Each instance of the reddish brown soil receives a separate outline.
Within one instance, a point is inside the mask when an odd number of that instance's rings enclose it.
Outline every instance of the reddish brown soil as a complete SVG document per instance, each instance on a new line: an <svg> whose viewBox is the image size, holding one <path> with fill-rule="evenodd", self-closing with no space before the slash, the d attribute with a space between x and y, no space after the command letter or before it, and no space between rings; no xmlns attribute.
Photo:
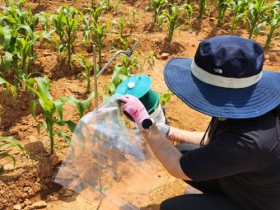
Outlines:
<svg viewBox="0 0 280 210"><path fill-rule="evenodd" d="M23 207L40 200L46 201L49 209L56 210L73 209L78 210L95 209L97 205L76 194L66 194L60 191L61 186L52 182L68 149L68 145L62 139L56 138L56 155L50 155L49 147L49 140L44 129L39 136L36 129L37 123L29 112L31 96L26 92L20 92L17 99L13 100L10 95L0 102L1 112L1 120L0 135L5 136L12 136L23 144L32 155L32 160L16 151L10 151L17 159L16 167L8 167L10 162L6 159L1 159L0 164L9 168L0 174L0 209L12 209L14 205L21 204ZM168 43L165 39L167 32L165 28L160 32L154 31L152 23L152 12L143 12L148 1L126 1L131 4L121 2L121 13L126 14L132 9L136 10L136 16L137 22L135 31L128 28L126 32L127 36L134 36L139 40L139 44L135 50L148 57L151 51L155 51L156 59L155 65L150 68L146 62L141 73L151 76L153 89L160 93L167 91L162 74L164 66L168 59L175 57L193 57L200 41L218 34L229 34L229 30L226 25L220 28L215 27L215 14L200 20L195 18L191 30L176 30L172 43ZM54 98L73 95L80 99L86 98L85 90L86 80L77 78L82 68L73 68L72 72L67 71L67 66L62 62L57 60L56 50L46 46L37 46L38 59L33 68L45 73L51 80L51 93ZM166 112L167 118L171 125L182 129L204 131L209 121L209 117L192 110L177 98L173 96L166 106ZM183 182L172 178L164 170L159 178L159 187L148 195L147 202L143 209L157 210L160 202L168 197L182 193L185 186ZM85 7L91 3L80 0L70 2L63 0L55 1L51 0L47 1L43 0L40 5L36 2L31 4L35 12L44 11L54 13L58 6L65 3L73 5L77 8ZM265 58L264 69L280 71L280 40L273 42L271 48L265 50ZM106 92L106 86L111 76L112 69L109 67L106 73L99 78L98 87L100 92ZM64 116L77 122L78 118L77 111L69 104L65 104ZM109 47L114 40L106 40L103 58L103 65L110 59L113 54L109 52ZM86 53L90 58L92 53L79 46L74 51ZM260 33L257 42L264 44L266 37ZM248 33L240 28L237 34L246 38ZM101 18L116 18L120 14L107 14ZM162 57L162 53L168 53L167 58ZM94 109L94 102L89 109Z"/></svg>

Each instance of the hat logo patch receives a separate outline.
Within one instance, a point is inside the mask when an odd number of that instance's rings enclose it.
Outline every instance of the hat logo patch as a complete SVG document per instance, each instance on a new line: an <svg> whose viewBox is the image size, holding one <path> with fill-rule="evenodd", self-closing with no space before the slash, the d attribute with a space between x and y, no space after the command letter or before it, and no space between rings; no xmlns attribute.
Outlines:
<svg viewBox="0 0 280 210"><path fill-rule="evenodd" d="M214 68L214 71L217 73L222 74L223 72L223 70L218 68Z"/></svg>

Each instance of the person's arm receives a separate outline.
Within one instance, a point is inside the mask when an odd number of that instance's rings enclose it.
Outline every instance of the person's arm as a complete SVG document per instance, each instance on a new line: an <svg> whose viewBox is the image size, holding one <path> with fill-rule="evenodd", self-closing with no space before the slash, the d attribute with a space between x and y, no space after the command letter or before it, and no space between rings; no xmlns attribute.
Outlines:
<svg viewBox="0 0 280 210"><path fill-rule="evenodd" d="M170 126L170 128L169 132L167 136L167 139L180 143L189 143L199 145L205 133L206 132L189 131L181 130L181 129ZM209 139L207 134L205 137L205 144L207 144Z"/></svg>
<svg viewBox="0 0 280 210"><path fill-rule="evenodd" d="M154 123L148 130L143 130L142 132L145 139L150 146L154 154L170 174L177 178L185 180L191 180L183 171L180 164L180 160L182 155L176 147L169 141L166 138ZM148 113L144 106L140 101L140 100L135 97L131 95L124 95L118 99L123 102L122 108L131 116L136 124L141 128L142 126L142 122L146 119L150 118Z"/></svg>
<svg viewBox="0 0 280 210"><path fill-rule="evenodd" d="M155 123L148 131L142 131L143 136L150 146L154 154L161 163L170 174L176 178L182 179L185 180L191 180L183 171L180 164L180 160L182 156L181 152L169 141L165 138L157 127Z"/></svg>

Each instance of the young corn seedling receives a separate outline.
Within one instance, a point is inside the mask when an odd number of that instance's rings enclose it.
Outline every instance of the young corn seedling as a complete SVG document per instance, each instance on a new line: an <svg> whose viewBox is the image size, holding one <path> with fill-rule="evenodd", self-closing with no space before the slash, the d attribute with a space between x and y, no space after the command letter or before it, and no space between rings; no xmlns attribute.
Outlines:
<svg viewBox="0 0 280 210"><path fill-rule="evenodd" d="M131 10L130 13L130 17L128 21L128 24L135 32L136 28L136 23L137 25L136 16L136 10Z"/></svg>
<svg viewBox="0 0 280 210"><path fill-rule="evenodd" d="M253 0L253 1L249 3L248 7L247 16L247 23L249 34L249 39L253 39L253 35L257 36L259 31L262 26L264 26L266 17L266 13L269 9L268 5L265 4L265 0Z"/></svg>
<svg viewBox="0 0 280 210"><path fill-rule="evenodd" d="M111 6L111 1L109 0L104 0L104 2L106 6L106 12L110 12L113 8L112 4Z"/></svg>
<svg viewBox="0 0 280 210"><path fill-rule="evenodd" d="M98 63L100 66L101 62L101 58L103 46L104 41L107 36L108 32L108 27L111 23L111 20L109 20L102 24L98 24L98 23L94 21L92 26L91 30L93 30L94 38L95 43L97 48L98 48Z"/></svg>
<svg viewBox="0 0 280 210"><path fill-rule="evenodd" d="M18 52L18 54L17 54L20 61L20 63L21 71L22 75L17 75L21 77L20 80L22 80L24 84L22 86L25 91L25 83L28 79L28 78L31 74L28 73L28 67L33 63L36 58L37 57L33 57L34 55L33 47L39 40L39 36L35 36L35 35L31 38L26 40L25 38L21 38L17 40Z"/></svg>
<svg viewBox="0 0 280 210"><path fill-rule="evenodd" d="M232 15L231 22L231 33L235 34L237 26L241 24L244 20L245 15L248 3L248 0L234 0L229 3L229 10L230 10Z"/></svg>
<svg viewBox="0 0 280 210"><path fill-rule="evenodd" d="M218 16L217 27L220 27L222 24L226 11L229 5L229 2L232 0L218 0Z"/></svg>
<svg viewBox="0 0 280 210"><path fill-rule="evenodd" d="M167 21L168 26L168 31L167 40L171 43L175 29L181 26L182 26L182 24L187 18L186 14L188 14L188 17L190 12L192 13L192 6L187 4L185 4L180 7L175 6L170 4L170 8L163 10L161 15L160 18Z"/></svg>
<svg viewBox="0 0 280 210"><path fill-rule="evenodd" d="M14 70L16 75L19 74L18 65L17 53L17 49L16 45L18 37L18 33L17 31L12 29L8 26L4 26L6 27L0 27L0 49L3 53L0 54L1 59L1 63L0 68L1 66L1 72L4 74L1 76L4 76L5 72L10 73L13 68ZM16 78L13 83L16 84Z"/></svg>
<svg viewBox="0 0 280 210"><path fill-rule="evenodd" d="M74 60L78 62L85 70L82 74L84 76L85 76L87 83L86 88L86 92L90 92L91 86L91 80L90 75L91 77L91 71L93 67L93 63L88 60L83 54L79 54L77 55L73 55L72 58L73 62Z"/></svg>
<svg viewBox="0 0 280 210"><path fill-rule="evenodd" d="M92 28L93 22L98 22L99 18L102 14L102 12L106 7L104 2L102 2L95 8L89 8L85 9L86 14L85 15L84 13L82 26L83 30L83 43L86 43L91 45L93 44L93 40L92 42L94 36Z"/></svg>
<svg viewBox="0 0 280 210"><path fill-rule="evenodd" d="M280 27L280 2L278 1L276 2L275 2L273 7L269 13L268 13L266 21L267 22L269 26L269 30L267 36L266 42L265 44L265 48L268 48L270 45L275 33Z"/></svg>
<svg viewBox="0 0 280 210"><path fill-rule="evenodd" d="M125 31L126 25L127 27L127 22L125 18L121 17L120 19L116 21L117 20L113 20L112 24L113 22L113 26L114 24L116 27L117 28L113 30L110 32L117 33L122 39Z"/></svg>
<svg viewBox="0 0 280 210"><path fill-rule="evenodd" d="M46 40L50 42L51 40L52 35L55 31L56 30L51 28L52 18L53 17L50 13L42 12L40 13L39 14L39 20L42 24L44 30L42 31L41 36L42 37L46 39Z"/></svg>
<svg viewBox="0 0 280 210"><path fill-rule="evenodd" d="M114 65L112 77L110 81L110 85L108 85L108 89L109 93L110 96L114 94L116 90L116 89L120 83L124 81L130 74L125 70L123 66L117 65L115 67Z"/></svg>
<svg viewBox="0 0 280 210"><path fill-rule="evenodd" d="M17 94L17 91L16 86L15 86L11 84L1 77L0 78L0 85L5 85L5 90L4 88L5 92L5 96L6 95L9 93L7 92L11 92L14 98L16 98Z"/></svg>
<svg viewBox="0 0 280 210"><path fill-rule="evenodd" d="M55 125L63 126L63 125L67 124L70 131L73 132L75 127L75 123L70 120L66 121L63 120L63 106L68 99L65 97L61 97L56 100L53 99L50 93L50 80L46 77L40 77L29 79L28 87L31 92L37 95L38 99L32 101L31 108L31 112L33 116L38 123L38 131L40 134L40 127L43 125L46 129L47 132L50 139L50 150L53 155L55 147L54 139L55 141L55 133L62 137L64 137L65 141L69 143L70 138L63 132L55 129ZM41 113L45 119L43 121L39 121L36 116L35 110L38 105L41 109ZM57 114L58 115L58 119L54 116ZM35 87L35 81L37 87Z"/></svg>
<svg viewBox="0 0 280 210"><path fill-rule="evenodd" d="M158 25L158 19L161 13L161 11L163 8L168 2L167 0L149 0L149 6L144 10L153 10L154 16L153 20L154 24Z"/></svg>
<svg viewBox="0 0 280 210"><path fill-rule="evenodd" d="M165 106L168 101L170 101L171 96L175 95L168 89L167 92L166 92L162 94L160 94L160 102L161 106Z"/></svg>
<svg viewBox="0 0 280 210"><path fill-rule="evenodd" d="M30 155L28 151L27 151L25 147L21 145L18 141L11 137L7 137L1 136L0 139L0 159L3 158L9 158L13 161L14 167L16 163L16 158L11 154L8 151L13 148L19 149L22 153L27 154L29 157ZM1 169L3 167L1 166L0 166Z"/></svg>
<svg viewBox="0 0 280 210"><path fill-rule="evenodd" d="M53 38L56 44L59 56L63 52L67 51L67 59L69 71L71 68L71 56L73 52L73 48L75 40L74 37L79 28L79 22L81 15L81 13L75 8L71 6L69 7L65 5L58 8L57 13L52 17L54 26L55 26L55 31L59 37L60 41L59 42Z"/></svg>
<svg viewBox="0 0 280 210"><path fill-rule="evenodd" d="M0 22L2 26L0 30L0 47L5 53L5 55L2 54L1 57L2 62L1 65L9 73L12 68L14 71L14 84L20 84L21 88L25 90L25 83L29 75L28 67L36 60L37 56L34 50L34 45L38 42L40 37L36 31L36 27L39 21L39 15L33 15L30 9L22 11L20 6L18 7L15 6L11 7L3 7L3 13L4 15L0 18Z"/></svg>
<svg viewBox="0 0 280 210"><path fill-rule="evenodd" d="M79 114L79 116L81 119L84 115L86 111L90 105L95 96L95 92L91 92L86 100L81 101L77 99L73 96L70 96L68 99L68 100L71 104L75 106Z"/></svg>
<svg viewBox="0 0 280 210"><path fill-rule="evenodd" d="M207 4L207 0L200 0L199 3L199 18L202 18L205 13ZM189 1L188 4L190 3Z"/></svg>

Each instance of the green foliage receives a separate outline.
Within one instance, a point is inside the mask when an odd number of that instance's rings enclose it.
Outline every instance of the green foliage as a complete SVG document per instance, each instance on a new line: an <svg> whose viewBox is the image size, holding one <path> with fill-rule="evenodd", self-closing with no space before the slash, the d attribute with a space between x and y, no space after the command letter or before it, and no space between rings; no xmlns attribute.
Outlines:
<svg viewBox="0 0 280 210"><path fill-rule="evenodd" d="M101 11L105 8L105 4L104 3L100 3L96 9L88 9L88 13L84 15L83 22L83 26L84 30L83 35L83 43L92 44L96 45L96 46L98 50L98 59L99 59L98 63L100 64L101 62L101 58L103 46L103 43L106 37L110 30L108 29L112 21L108 20L104 23L99 23L98 20L101 14L102 14Z"/></svg>
<svg viewBox="0 0 280 210"><path fill-rule="evenodd" d="M199 3L199 18L202 18L205 13L207 4L207 0L200 0Z"/></svg>
<svg viewBox="0 0 280 210"><path fill-rule="evenodd" d="M122 39L125 31L125 29L128 23L127 22L125 18L123 17L121 17L121 18L117 20L113 20L112 24L113 22L113 25L117 26L115 27L117 28L111 31L111 32L116 33L117 33Z"/></svg>
<svg viewBox="0 0 280 210"><path fill-rule="evenodd" d="M170 100L171 96L175 95L168 89L168 91L162 94L160 94L160 102L161 106L165 106L168 101Z"/></svg>
<svg viewBox="0 0 280 210"><path fill-rule="evenodd" d="M77 108L79 115L80 118L83 117L83 116L91 103L94 98L95 94L95 92L91 92L89 96L86 100L80 101L73 96L70 96L69 99L68 99L70 103L71 103Z"/></svg>
<svg viewBox="0 0 280 210"><path fill-rule="evenodd" d="M86 77L87 82L86 89L87 92L90 92L91 86L91 77L90 79L92 68L93 70L93 62L91 62L82 54L76 54L78 55L73 55L72 58L73 62L74 60L78 62L79 62L79 64L86 70L81 74Z"/></svg>
<svg viewBox="0 0 280 210"><path fill-rule="evenodd" d="M247 19L247 25L249 33L249 39L253 39L253 35L257 36L260 29L260 28L264 26L266 17L266 13L269 9L269 8L268 4L265 4L265 0L253 0L248 4Z"/></svg>
<svg viewBox="0 0 280 210"><path fill-rule="evenodd" d="M179 7L175 5L169 4L169 6L167 9L163 10L161 16L158 18L166 20L168 24L168 33L167 38L169 42L171 42L173 37L174 31L174 30L182 25L186 19L192 16L193 10L191 5L185 4L180 7Z"/></svg>
<svg viewBox="0 0 280 210"><path fill-rule="evenodd" d="M83 21L82 25L83 29L83 43L92 44L93 44L93 41L94 35L92 27L93 27L93 22L98 22L99 19L102 14L102 11L106 8L105 3L101 2L96 8L86 8L85 10L86 14L83 17Z"/></svg>
<svg viewBox="0 0 280 210"><path fill-rule="evenodd" d="M279 1L275 1L273 6L271 10L268 13L266 17L266 23L268 24L269 28L269 30L267 34L267 39L265 45L266 48L269 47L271 42L274 37L275 33L280 27L280 3Z"/></svg>
<svg viewBox="0 0 280 210"><path fill-rule="evenodd" d="M20 150L21 152L30 156L29 153L24 146L21 145L18 141L11 137L7 137L1 136L0 139L0 158L8 158L12 159L14 166L16 163L16 158L12 155L8 153L8 150L12 149L10 148L15 148Z"/></svg>
<svg viewBox="0 0 280 210"><path fill-rule="evenodd" d="M50 139L50 148L52 155L54 152L54 138L56 133L61 135L62 131L57 131L54 127L56 124L62 126L67 124L70 131L74 131L75 123L71 121L63 121L63 106L68 99L65 97L61 97L56 100L53 99L50 93L50 80L46 77L39 77L30 79L28 85L29 90L36 95L37 95L38 99L32 101L31 108L31 112L33 116L38 123L38 131L40 134L40 127L43 125L46 129L47 132ZM46 118L42 121L39 121L36 116L36 112L35 111L37 106L40 106L41 114ZM65 137L66 142L68 142L69 137ZM56 113L58 117L58 120L55 116ZM35 81L37 87L35 87Z"/></svg>
<svg viewBox="0 0 280 210"><path fill-rule="evenodd" d="M145 8L145 10L153 10L154 14L154 21L152 21L156 24L158 24L158 19L160 15L162 10L164 7L168 2L167 0L149 0L149 4L148 7Z"/></svg>
<svg viewBox="0 0 280 210"><path fill-rule="evenodd" d="M235 33L236 31L237 26L241 24L244 20L245 14L247 13L245 13L247 9L248 1L250 0L232 0L229 4L229 10L230 10L232 14L231 23L231 33Z"/></svg>
<svg viewBox="0 0 280 210"><path fill-rule="evenodd" d="M5 52L0 54L1 59L1 63L0 68L3 73L2 76L4 76L6 71L9 75L13 69L14 77L14 85L19 86L23 89L25 89L25 83L30 76L30 72L28 71L28 67L36 60L37 56L34 49L35 44L39 42L40 36L36 29L39 22L39 15L33 15L31 10L29 7L27 10L23 11L20 4L16 6L3 7L3 12L0 16L0 50Z"/></svg>
<svg viewBox="0 0 280 210"><path fill-rule="evenodd" d="M11 84L1 77L0 78L0 85L4 84L5 86L5 94L8 94L6 93L11 92L14 98L17 96L17 91L16 87Z"/></svg>
<svg viewBox="0 0 280 210"><path fill-rule="evenodd" d="M229 4L231 0L218 0L218 18L217 25L219 28L222 24L222 22L224 18L226 11L229 6Z"/></svg>
<svg viewBox="0 0 280 210"><path fill-rule="evenodd" d="M109 20L102 24L98 24L97 22L93 22L92 29L93 30L95 43L98 49L98 59L99 59L98 63L101 64L101 58L103 46L103 43L106 37L107 37L108 27L111 23L111 20Z"/></svg>
<svg viewBox="0 0 280 210"><path fill-rule="evenodd" d="M128 70L123 67L125 66L116 65L115 67L114 65L113 73L110 81L110 85L108 85L109 95L113 95L115 92L119 84L123 82L124 80L130 76L130 72L126 71Z"/></svg>
<svg viewBox="0 0 280 210"><path fill-rule="evenodd" d="M86 100L80 101L73 96L68 97L61 97L55 100L54 101L50 93L50 80L46 77L38 77L29 79L28 87L30 91L36 95L38 99L32 101L31 108L31 113L38 123L38 131L40 134L40 128L43 124L47 132L50 139L50 149L51 153L55 153L54 152L55 143L54 142L56 133L60 137L64 138L64 139L68 144L70 141L70 137L66 133L61 130L55 128L55 125L62 126L67 125L69 130L73 133L76 125L72 120L63 120L63 108L64 104L68 101L76 107L80 117L82 117L89 106L94 97L95 93L93 91ZM36 116L35 110L38 105L40 107L41 113L45 120L38 120Z"/></svg>
<svg viewBox="0 0 280 210"><path fill-rule="evenodd" d="M56 34L59 36L59 41L54 37L51 39L55 42L59 56L61 56L61 52L62 53L67 51L67 60L69 69L71 69L71 56L73 52L73 46L75 41L74 37L79 28L79 23L81 16L81 12L79 11L75 8L71 6L63 5L65 6L60 6L57 10L56 15L55 13L52 17L52 24L54 25Z"/></svg>

